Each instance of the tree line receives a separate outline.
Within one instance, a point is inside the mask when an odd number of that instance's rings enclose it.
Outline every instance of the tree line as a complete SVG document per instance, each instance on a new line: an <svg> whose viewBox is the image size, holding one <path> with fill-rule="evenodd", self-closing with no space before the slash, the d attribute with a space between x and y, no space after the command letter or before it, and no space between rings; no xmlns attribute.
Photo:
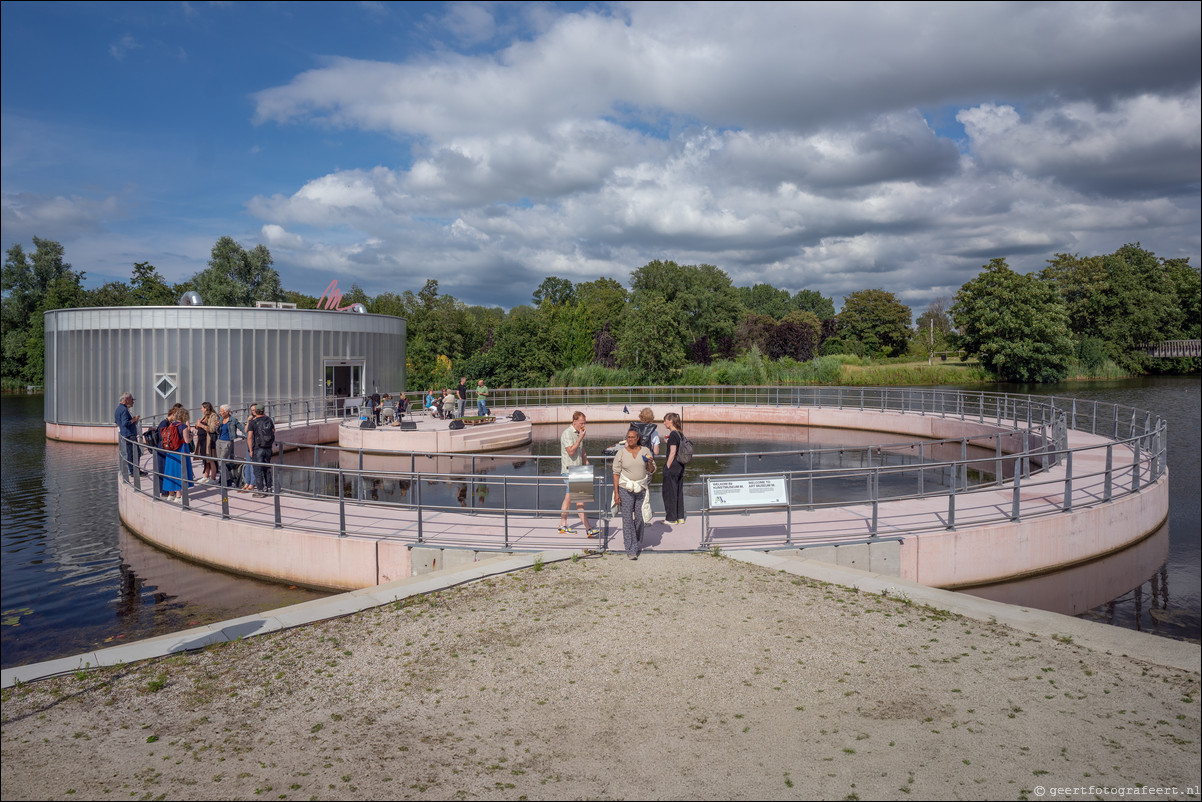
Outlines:
<svg viewBox="0 0 1202 802"><path fill-rule="evenodd" d="M533 290L530 302L508 309L467 304L440 292L437 280L428 279L421 290L369 296L355 284L342 303L362 303L369 312L406 318L408 390L452 386L460 375L484 379L494 386L541 386L546 384L739 383L838 380L821 359L836 356L925 359L933 352L962 353L978 360L997 380L1057 381L1075 372L1193 371L1198 360L1155 360L1138 349L1143 344L1200 337L1200 272L1185 259L1160 259L1136 243L1104 256L1055 255L1041 273L1025 275L1011 271L1004 259L993 259L952 298L937 298L917 317L891 292L876 288L849 293L837 314L832 299L807 288L793 293L766 283L737 287L719 267L655 260L631 272L626 285L609 276L581 283L549 275ZM206 268L181 284L167 285L152 264L135 263L130 279L86 290L83 273L66 262L61 244L35 237L32 255L17 244L8 250L3 269L3 378L6 386L41 384L44 365L42 311L59 308L173 304L188 290L197 290L208 306L250 306L257 300L291 301L301 308L316 308L319 298L284 289L267 248L260 244L248 251L228 236L216 241Z"/></svg>

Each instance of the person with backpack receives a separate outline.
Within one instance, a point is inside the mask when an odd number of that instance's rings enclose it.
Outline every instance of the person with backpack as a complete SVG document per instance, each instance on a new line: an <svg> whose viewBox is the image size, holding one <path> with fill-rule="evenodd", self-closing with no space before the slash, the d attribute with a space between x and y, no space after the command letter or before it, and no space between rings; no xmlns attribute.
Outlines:
<svg viewBox="0 0 1202 802"><path fill-rule="evenodd" d="M247 424L247 447L255 467L255 497L265 497L272 489L272 470L270 466L275 439L275 428L273 420L265 414L265 406L261 403L255 403L252 408L252 417Z"/></svg>
<svg viewBox="0 0 1202 802"><path fill-rule="evenodd" d="M162 446L165 452L164 467L164 477L162 481L162 489L171 502L182 502L182 490L185 483L191 488L194 483L191 454L191 444L193 440L193 429L189 426L190 414L186 408L180 406L169 415L169 423L162 431Z"/></svg>
<svg viewBox="0 0 1202 802"><path fill-rule="evenodd" d="M173 422L174 415L183 405L177 402L170 409L157 426L152 434L153 440L151 444L156 449L155 458L156 474L160 480L160 492L162 496L167 496L168 492L161 487L161 482L165 475L166 459L167 454L163 450L166 430Z"/></svg>
<svg viewBox="0 0 1202 802"><path fill-rule="evenodd" d="M648 449L653 454L653 458L659 456L661 443L661 439L655 422L653 410L648 407L642 409L639 415L639 420L631 422L630 429L638 433L640 446ZM649 525L653 520L650 491L642 496L642 517L645 524Z"/></svg>
<svg viewBox="0 0 1202 802"><path fill-rule="evenodd" d="M665 521L672 526L685 523L685 516L683 492L683 476L685 465L692 457L692 444L684 436L681 419L678 413L667 413L664 417L664 424L669 432L667 440L667 454L662 487L662 494L665 510Z"/></svg>

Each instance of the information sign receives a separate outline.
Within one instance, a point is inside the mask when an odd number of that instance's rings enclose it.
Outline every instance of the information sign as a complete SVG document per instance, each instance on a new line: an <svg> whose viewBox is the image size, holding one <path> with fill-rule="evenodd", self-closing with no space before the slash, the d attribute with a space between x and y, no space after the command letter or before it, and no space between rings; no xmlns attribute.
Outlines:
<svg viewBox="0 0 1202 802"><path fill-rule="evenodd" d="M785 476L761 476L752 478L734 479L707 479L707 487L710 509L725 508L781 506L789 504Z"/></svg>

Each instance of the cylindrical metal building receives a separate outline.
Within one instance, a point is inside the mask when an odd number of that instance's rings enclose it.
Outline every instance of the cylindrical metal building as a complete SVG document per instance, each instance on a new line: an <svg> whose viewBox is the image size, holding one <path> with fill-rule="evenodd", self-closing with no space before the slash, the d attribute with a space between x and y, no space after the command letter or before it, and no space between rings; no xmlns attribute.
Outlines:
<svg viewBox="0 0 1202 802"><path fill-rule="evenodd" d="M267 308L182 306L63 309L45 312L45 419L48 438L86 442L116 442L114 414L120 393L129 391L137 398L134 414L149 416L165 413L176 401L195 411L203 401L241 405L260 401L352 397L371 392L402 389L405 384L406 320L391 316L332 311Z"/></svg>

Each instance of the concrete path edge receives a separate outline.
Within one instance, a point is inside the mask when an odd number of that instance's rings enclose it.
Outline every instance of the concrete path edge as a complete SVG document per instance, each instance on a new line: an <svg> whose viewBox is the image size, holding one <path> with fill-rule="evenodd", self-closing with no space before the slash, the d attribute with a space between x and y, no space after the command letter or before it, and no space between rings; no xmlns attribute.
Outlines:
<svg viewBox="0 0 1202 802"><path fill-rule="evenodd" d="M984 621L994 621L1033 635L1050 638L1106 653L1120 655L1158 665L1202 674L1202 645L1168 638L1057 613L979 598L963 593L935 588L895 577L835 565L797 556L792 552L728 551L721 554L731 559L818 581L894 598L904 598L914 603Z"/></svg>
<svg viewBox="0 0 1202 802"><path fill-rule="evenodd" d="M94 668L122 665L177 653L202 649L212 644L232 641L346 615L408 598L531 567L539 560L545 564L570 559L574 552L565 550L508 554L479 560L469 565L450 568L255 614L75 655L4 669L0 673L0 688Z"/></svg>

